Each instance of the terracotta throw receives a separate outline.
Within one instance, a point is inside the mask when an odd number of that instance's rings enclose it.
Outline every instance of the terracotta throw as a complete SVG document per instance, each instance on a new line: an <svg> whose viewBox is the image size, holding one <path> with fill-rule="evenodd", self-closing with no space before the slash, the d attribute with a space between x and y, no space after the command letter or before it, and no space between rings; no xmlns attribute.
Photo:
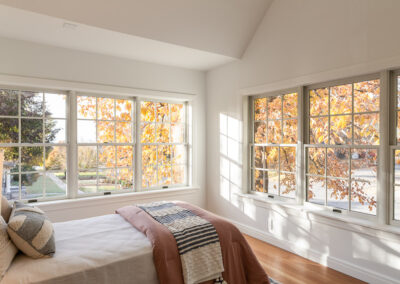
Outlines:
<svg viewBox="0 0 400 284"><path fill-rule="evenodd" d="M269 283L268 277L259 263L244 237L236 227L219 217L198 207L182 202L173 202L174 205L187 209L187 211L212 224L218 234L218 238L222 255L224 272L222 274L223 279L229 284L264 284ZM137 206L128 206L118 209L117 213L123 217L133 226L146 235L153 245L153 250L154 262L157 272L160 284L181 284L185 283L183 270L182 263L176 239L170 229L155 219L145 211ZM212 284L214 280L195 283Z"/></svg>

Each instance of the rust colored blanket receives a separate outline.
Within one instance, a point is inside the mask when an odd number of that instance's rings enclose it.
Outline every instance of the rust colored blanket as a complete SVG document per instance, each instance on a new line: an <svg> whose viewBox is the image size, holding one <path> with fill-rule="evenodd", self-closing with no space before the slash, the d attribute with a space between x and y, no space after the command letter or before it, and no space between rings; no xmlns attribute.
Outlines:
<svg viewBox="0 0 400 284"><path fill-rule="evenodd" d="M211 213L193 205L182 202L173 202L191 211L195 214L213 224L218 234L221 246L224 266L223 278L230 284L270 284L267 276L248 244L238 229L230 223ZM133 226L140 231L145 234L152 244L153 248L154 263L156 268L160 284L183 284L182 270L180 258L174 237L166 227L156 221L143 210L135 206L126 206L115 211L119 214ZM212 284L214 281L209 281L202 284Z"/></svg>

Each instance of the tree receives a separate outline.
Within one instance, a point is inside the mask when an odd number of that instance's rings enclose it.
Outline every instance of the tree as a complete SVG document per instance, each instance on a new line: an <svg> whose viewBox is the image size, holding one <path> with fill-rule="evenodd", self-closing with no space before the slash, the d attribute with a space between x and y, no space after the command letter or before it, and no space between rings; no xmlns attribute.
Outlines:
<svg viewBox="0 0 400 284"><path fill-rule="evenodd" d="M32 119L42 117L43 113L43 95L32 92L24 92L20 95L21 99L21 103L19 105L18 92L11 90L0 90L0 114L4 116L10 116L9 118L4 118L0 119L0 143L19 143L19 130L21 133L21 143L40 143L53 141L60 129L57 128L55 122L48 120L44 123L43 119ZM23 147L21 160L23 164L21 170L24 171L34 171L32 164L43 166L43 147ZM17 164L19 153L18 147L7 147L5 150L5 161L13 161ZM18 116L19 108L21 109L21 115L26 118L21 119L21 129L19 129L19 123L17 118L12 118L11 116ZM50 112L46 111L44 116L51 116ZM15 166L12 171L18 171ZM44 128L45 137L43 137L43 126ZM22 176L23 182L26 176Z"/></svg>
<svg viewBox="0 0 400 284"><path fill-rule="evenodd" d="M336 145L349 145L353 143L359 145L379 145L379 100L380 88L379 79L351 84L313 90L311 90L309 96L310 101L309 110L310 117L309 144ZM371 180L358 175L360 171L369 171L376 175L377 151L368 147L364 149L326 148L309 148L307 173L324 176L326 169L327 175L340 179L310 179L310 186L308 190L308 199L316 198L315 186L324 186L328 181L329 198L335 200L348 200L350 187L352 201L356 201L367 207L370 212L376 208L376 194L370 193ZM254 141L259 144L272 143L296 144L297 138L297 121L292 118L297 116L297 100L278 97L256 99L254 106ZM294 172L295 160L295 153L289 147L280 147L281 151L276 151L277 147L271 147L255 146L254 151L255 167L276 170L276 165L280 158L281 168ZM259 170L254 170L255 187L256 191L265 191L268 187L270 180L268 175ZM284 191L280 193L287 194L289 189L295 189L295 175L280 175L281 190L283 185ZM350 185L347 181L350 173L354 179ZM354 127L351 123L354 116ZM350 159L351 161L351 174L350 172ZM279 120L283 115L283 121ZM354 115L352 115L354 105Z"/></svg>
<svg viewBox="0 0 400 284"><path fill-rule="evenodd" d="M149 145L143 145L141 150L142 160L142 186L147 187L158 185L166 185L174 183L183 183L183 170L174 164L182 158L182 151L178 151L179 146L163 145L150 145L153 143L170 143L170 134L177 125L183 121L183 104L175 104L147 102L141 102L140 111L141 134L139 138L142 143L150 143ZM101 98L97 98L98 118L108 121L101 121L97 123L98 135L98 142L131 143L133 139L132 134L132 102L128 100ZM98 152L99 162L103 167L113 168L116 160L117 164L117 168L124 167L132 167L133 153L133 148L130 146L109 146L105 145L100 147ZM96 116L96 98L92 97L78 97L78 112L82 118L94 119ZM123 169L117 169L117 182L120 187L127 188L132 186L133 174L133 170ZM80 168L87 168L85 164L85 157L94 155L86 149L86 153L80 152L79 159ZM114 102L116 111L114 114Z"/></svg>

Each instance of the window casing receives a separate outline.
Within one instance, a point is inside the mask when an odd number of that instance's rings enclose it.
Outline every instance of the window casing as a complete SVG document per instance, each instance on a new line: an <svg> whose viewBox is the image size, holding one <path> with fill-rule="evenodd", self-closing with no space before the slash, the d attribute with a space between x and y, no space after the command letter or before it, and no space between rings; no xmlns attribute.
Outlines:
<svg viewBox="0 0 400 284"><path fill-rule="evenodd" d="M153 120L154 131L169 129L167 139L162 140L163 136L154 132L155 141L141 141L141 101L150 101L135 97L123 97L98 95L83 93L14 88L0 88L0 150L5 150L2 192L8 198L14 200L25 200L31 202L56 199L84 197L91 195L109 194L187 186L190 179L188 172L190 146L188 142L188 102L183 100L163 101L150 100L156 105L160 104L168 107L168 117ZM150 186L146 186L147 177L142 171L142 147L155 146L155 167L156 181ZM34 103L27 104L28 98ZM175 111L177 106L180 114Z"/></svg>

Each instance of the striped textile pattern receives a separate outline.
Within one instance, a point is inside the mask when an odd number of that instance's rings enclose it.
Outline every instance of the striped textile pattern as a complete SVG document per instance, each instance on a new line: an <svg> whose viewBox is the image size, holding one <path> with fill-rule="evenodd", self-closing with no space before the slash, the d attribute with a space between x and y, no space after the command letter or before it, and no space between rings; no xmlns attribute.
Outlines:
<svg viewBox="0 0 400 284"><path fill-rule="evenodd" d="M214 227L211 223L195 214L187 209L170 202L155 202L153 203L136 205L158 222L168 228L174 237L176 241L182 265L183 276L185 284L192 284L204 282L209 280L213 280L217 283L227 284L222 277L222 273L224 270L221 249L218 235Z"/></svg>
<svg viewBox="0 0 400 284"><path fill-rule="evenodd" d="M32 207L16 201L8 224L7 231L14 244L25 254L33 258L51 257L55 252L55 243L53 226L46 216L43 211L36 207Z"/></svg>

